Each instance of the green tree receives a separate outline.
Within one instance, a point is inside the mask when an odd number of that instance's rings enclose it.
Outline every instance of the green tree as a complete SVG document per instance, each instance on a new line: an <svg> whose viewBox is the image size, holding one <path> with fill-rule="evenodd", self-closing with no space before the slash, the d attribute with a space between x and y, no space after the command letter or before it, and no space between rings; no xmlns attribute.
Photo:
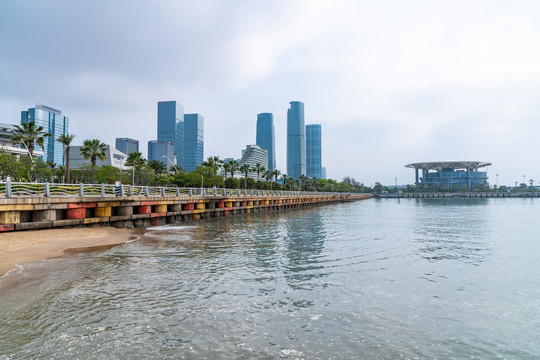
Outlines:
<svg viewBox="0 0 540 360"><path fill-rule="evenodd" d="M232 160L228 162L230 168L229 169L231 173L231 178L234 178L234 171L238 170L240 166L239 162L235 160Z"/></svg>
<svg viewBox="0 0 540 360"><path fill-rule="evenodd" d="M301 190L304 190L304 184L309 178L303 174L301 175L300 175L298 179L300 182L300 186Z"/></svg>
<svg viewBox="0 0 540 360"><path fill-rule="evenodd" d="M156 176L161 174L162 173L167 170L165 163L159 160L150 160L149 162L148 160L148 165L154 172L154 173Z"/></svg>
<svg viewBox="0 0 540 360"><path fill-rule="evenodd" d="M254 170L257 174L257 183L260 179L260 174L265 172L266 168L259 163L256 163Z"/></svg>
<svg viewBox="0 0 540 360"><path fill-rule="evenodd" d="M227 177L228 173L231 169L231 166L229 162L227 162L222 165L222 166L224 174L225 180Z"/></svg>
<svg viewBox="0 0 540 360"><path fill-rule="evenodd" d="M216 175L219 169L223 164L223 161L218 157L220 156L212 156L202 163L202 165L211 169L212 171L212 175Z"/></svg>
<svg viewBox="0 0 540 360"><path fill-rule="evenodd" d="M22 123L19 125L14 125L15 131L16 132L12 137L12 141L17 144L23 144L27 149L29 153L30 157L33 157L34 149L34 143L36 144L44 150L44 142L46 137L51 137L52 135L44 130L43 126L36 126L35 121L28 121Z"/></svg>
<svg viewBox="0 0 540 360"><path fill-rule="evenodd" d="M247 181L248 175L248 174L251 170L251 166L250 168L249 164L244 164L240 166L238 170L243 173L244 173L245 179L244 184L245 184L244 188L246 188Z"/></svg>
<svg viewBox="0 0 540 360"><path fill-rule="evenodd" d="M71 144L75 135L66 133L59 136L56 140L58 142L64 145L65 167L66 179L66 183L70 184L69 159Z"/></svg>
<svg viewBox="0 0 540 360"><path fill-rule="evenodd" d="M90 159L91 163L92 169L96 169L96 162L98 158L101 160L105 160L106 158L107 145L99 140L97 139L88 139L83 141L83 145L80 149L80 154L86 159Z"/></svg>

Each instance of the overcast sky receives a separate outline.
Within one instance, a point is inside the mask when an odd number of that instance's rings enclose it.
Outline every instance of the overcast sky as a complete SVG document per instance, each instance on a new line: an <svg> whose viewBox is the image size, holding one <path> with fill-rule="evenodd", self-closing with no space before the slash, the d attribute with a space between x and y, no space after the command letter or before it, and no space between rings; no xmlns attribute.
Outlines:
<svg viewBox="0 0 540 360"><path fill-rule="evenodd" d="M286 115L290 100L304 103L306 124L323 124L323 161L328 177L340 180L348 175L370 186L378 181L386 185L413 183L414 171L403 166L413 162L445 160L473 160L491 162L488 173L492 185L498 172L500 185L531 178L540 183L540 1L347 1L343 0L321 1L210 1L108 1L30 1L0 0L0 123L19 123L20 112L39 103L60 109L70 120L70 133L76 134L75 144L94 137L114 146L116 136L138 139L146 156L148 141L156 138L157 101L175 100L183 105L186 113L199 113L205 117L205 156L239 157L246 144L255 144L257 112L274 112L277 166L284 173L286 169Z"/></svg>

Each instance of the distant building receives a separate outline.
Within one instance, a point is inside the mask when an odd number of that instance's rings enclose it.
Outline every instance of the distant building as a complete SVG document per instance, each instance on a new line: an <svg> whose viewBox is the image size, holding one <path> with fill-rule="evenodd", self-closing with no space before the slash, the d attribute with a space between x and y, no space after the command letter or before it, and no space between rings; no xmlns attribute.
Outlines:
<svg viewBox="0 0 540 360"><path fill-rule="evenodd" d="M326 167L321 167L321 179L327 179Z"/></svg>
<svg viewBox="0 0 540 360"><path fill-rule="evenodd" d="M134 152L139 152L139 141L129 138L116 138L115 148L128 155Z"/></svg>
<svg viewBox="0 0 540 360"><path fill-rule="evenodd" d="M275 146L275 131L273 117L273 113L261 113L257 115L257 121L256 144L262 149L267 150L268 156L268 160L266 164L263 164L268 171L272 171L276 169Z"/></svg>
<svg viewBox="0 0 540 360"><path fill-rule="evenodd" d="M184 169L189 172L195 170L197 166L200 166L204 160L204 118L196 113L194 114L184 114Z"/></svg>
<svg viewBox="0 0 540 360"><path fill-rule="evenodd" d="M152 140L148 142L148 161L156 160L160 161L168 168L173 165L175 160L174 151L174 143L171 141L162 141Z"/></svg>
<svg viewBox="0 0 540 360"><path fill-rule="evenodd" d="M306 175L306 153L305 130L304 109L304 105L302 102L294 101L291 103L287 113L287 176L294 178L298 178L302 175Z"/></svg>
<svg viewBox="0 0 540 360"><path fill-rule="evenodd" d="M64 134L68 134L69 126L69 118L62 115L61 111L38 103L34 108L30 108L26 111L21 111L21 124L26 122L33 121L35 122L36 126L42 126L44 131L49 133L53 136L45 138L42 158L46 161L51 161L59 165L64 165L64 145L56 141L58 137ZM35 148L42 150L36 143Z"/></svg>
<svg viewBox="0 0 540 360"><path fill-rule="evenodd" d="M124 153L109 145L107 145L105 161L98 158L96 162L96 166L101 167L99 166L110 165L121 169L125 168L125 163L127 159L127 154ZM69 160L70 158L70 169L77 169L82 167L91 165L91 159L86 159L81 155L80 150L83 146L71 146Z"/></svg>
<svg viewBox="0 0 540 360"><path fill-rule="evenodd" d="M253 169L255 168L256 164L260 164L264 166L264 165L268 163L268 154L267 150L261 148L257 145L247 145L245 150L242 150L242 157L239 161L240 166L247 164ZM251 171L253 172L248 173L248 177L250 177L257 181L257 175L256 171ZM238 175L245 176L239 173ZM261 176L263 174L258 174Z"/></svg>
<svg viewBox="0 0 540 360"><path fill-rule="evenodd" d="M12 140L12 136L16 133L13 124L6 124L0 123L0 151L17 156L22 155L28 155L28 150L24 146L22 147L18 144L14 144ZM34 148L34 156L42 156L43 154L40 147Z"/></svg>
<svg viewBox="0 0 540 360"><path fill-rule="evenodd" d="M448 189L464 189L470 192L475 185L486 184L488 179L487 172L478 171L480 168L490 166L491 163L475 161L441 161L437 162L424 162L405 165L405 167L415 169L415 185L436 185Z"/></svg>
<svg viewBox="0 0 540 360"><path fill-rule="evenodd" d="M313 178L322 179L322 148L321 125L317 124L310 125L306 125L306 176Z"/></svg>
<svg viewBox="0 0 540 360"><path fill-rule="evenodd" d="M171 158L176 157L177 165L183 168L183 164L184 156L183 152L184 148L184 134L183 129L184 111L183 106L175 101L159 101L158 104L157 127L157 141L169 141L173 143L174 149L174 156L169 157ZM155 157L162 157L165 153L160 154L156 154Z"/></svg>

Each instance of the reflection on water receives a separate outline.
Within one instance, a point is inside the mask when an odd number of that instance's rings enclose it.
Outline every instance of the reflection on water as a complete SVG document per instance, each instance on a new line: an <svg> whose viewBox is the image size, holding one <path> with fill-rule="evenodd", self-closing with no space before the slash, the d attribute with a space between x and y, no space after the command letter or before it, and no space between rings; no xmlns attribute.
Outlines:
<svg viewBox="0 0 540 360"><path fill-rule="evenodd" d="M234 358L257 359L393 359L402 358L535 359L540 357L538 310L540 306L540 270L537 264L540 248L537 238L540 231L540 202L520 199L404 199L399 202L390 200L373 200L294 211L230 218L183 226L166 226L150 229L140 240L100 252L87 252L27 265L23 271L0 279L0 359L46 358L63 359L80 358L219 359Z"/></svg>
<svg viewBox="0 0 540 360"><path fill-rule="evenodd" d="M462 261L473 264L484 261L489 253L489 240L491 236L491 230L489 226L488 199L478 199L432 199L416 199L415 204L417 208L415 214L416 221L414 227L421 256L431 261L445 260L449 259Z"/></svg>

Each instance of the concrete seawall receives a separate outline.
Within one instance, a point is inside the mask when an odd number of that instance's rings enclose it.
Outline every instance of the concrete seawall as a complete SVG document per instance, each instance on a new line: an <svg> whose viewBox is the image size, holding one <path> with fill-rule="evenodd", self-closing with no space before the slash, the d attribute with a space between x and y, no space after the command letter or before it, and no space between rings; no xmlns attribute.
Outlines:
<svg viewBox="0 0 540 360"><path fill-rule="evenodd" d="M121 228L141 228L170 223L187 222L270 211L277 211L342 202L361 200L371 198L372 194L320 195L303 195L284 196L177 196L113 197L35 197L0 199L0 231L15 231L80 226L107 224Z"/></svg>

